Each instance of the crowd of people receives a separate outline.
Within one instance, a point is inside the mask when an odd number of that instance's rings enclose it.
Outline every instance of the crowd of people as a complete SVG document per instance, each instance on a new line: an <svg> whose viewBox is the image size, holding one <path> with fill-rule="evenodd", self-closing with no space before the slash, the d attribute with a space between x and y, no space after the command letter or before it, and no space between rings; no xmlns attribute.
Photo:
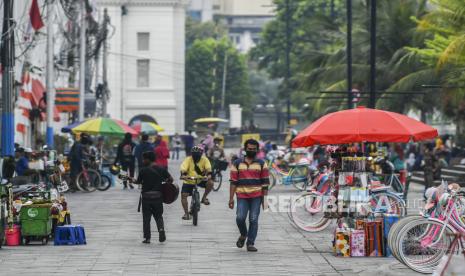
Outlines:
<svg viewBox="0 0 465 276"><path fill-rule="evenodd" d="M82 132L69 151L68 158L70 163L71 189L75 189L73 182L77 176L88 163L97 160L118 166L130 176L123 181L123 189L134 189L134 183L141 184L141 202L143 222L144 243L150 243L151 238L150 225L151 216L155 218L159 235L159 242L166 240L163 218L162 184L175 181L168 171L168 159L179 160L181 149L185 149L185 157L179 168L182 182L181 195L181 204L184 212L182 220L192 220L188 199L193 193L194 185L205 189L200 201L205 205L211 205L208 196L212 190L214 177L213 173L217 162L226 159L222 138L208 133L199 145L195 145L195 137L190 133L182 137L176 133L168 142L160 135L150 136L144 133L140 136L137 143L132 135L127 133L117 146L115 159L111 160L105 152L105 139L99 136L95 144L88 134ZM258 228L258 218L268 190L268 164L282 162L287 164L303 162L316 168L332 159L331 146L318 146L292 150L287 146L280 146L270 141L259 141L249 138L244 144L239 153L232 158L230 164L230 193L228 205L232 210L236 204L236 221L240 234L236 244L240 249L247 244L247 250L253 252L257 251L255 244ZM433 143L419 144L415 143L401 144L388 143L382 144L353 144L344 148L344 152L368 156L379 155L380 151L384 151L383 157L390 162L395 172L421 170L425 172L426 188L432 186L435 180L441 178L441 169L448 165L453 155L450 137L439 138ZM18 176L31 174L30 161L32 150L18 147L16 151L16 172ZM246 224L247 216L249 223L248 228ZM201 176L202 181L196 181Z"/></svg>

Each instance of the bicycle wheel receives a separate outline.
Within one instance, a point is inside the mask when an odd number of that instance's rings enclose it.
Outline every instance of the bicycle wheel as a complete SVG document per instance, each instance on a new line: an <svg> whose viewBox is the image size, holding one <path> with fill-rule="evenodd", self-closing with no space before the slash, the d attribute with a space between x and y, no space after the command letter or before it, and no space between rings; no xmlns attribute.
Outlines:
<svg viewBox="0 0 465 276"><path fill-rule="evenodd" d="M399 236L399 232L403 229L404 226L413 221L416 220L425 219L421 216L419 215L414 215L412 216L408 216L401 219L393 225L389 231L389 233L387 239L388 247L390 248L392 255L398 259L398 251L397 242L396 242Z"/></svg>
<svg viewBox="0 0 465 276"><path fill-rule="evenodd" d="M424 219L422 220L414 221L406 225L400 233L398 246L399 252L399 257L402 262L410 268L421 273L433 273L435 268L439 263L441 259L448 251L450 244L452 243L453 237L448 235L453 233L453 230L446 226L445 231L442 231L444 227L444 223L430 220Z"/></svg>
<svg viewBox="0 0 465 276"><path fill-rule="evenodd" d="M109 176L104 174L100 174L101 178L100 186L99 184L97 187L97 189L100 191L104 191L108 190L111 186L112 181L110 177Z"/></svg>
<svg viewBox="0 0 465 276"><path fill-rule="evenodd" d="M307 178L308 172L308 168L305 166L297 166L290 171L289 176L291 179L293 186L300 191L305 191L308 185L308 176Z"/></svg>
<svg viewBox="0 0 465 276"><path fill-rule="evenodd" d="M196 190L193 194L192 202L192 206L191 210L192 210L193 221L193 225L196 226L197 226L198 222L198 214L200 207L200 197L198 192Z"/></svg>
<svg viewBox="0 0 465 276"><path fill-rule="evenodd" d="M380 212L390 214L397 214L400 218L406 216L406 209L405 202L399 197L391 193L387 192L377 192L371 194L369 203L371 208L372 208L372 212Z"/></svg>
<svg viewBox="0 0 465 276"><path fill-rule="evenodd" d="M298 227L297 228L307 232L318 232L323 230L328 227L331 222L330 218L324 218L323 201L323 196L312 193L307 193L300 196L291 202L288 214L294 226Z"/></svg>
<svg viewBox="0 0 465 276"><path fill-rule="evenodd" d="M219 170L215 172L214 178L213 189L214 191L218 191L220 188L222 184L222 175L221 170L220 172Z"/></svg>
<svg viewBox="0 0 465 276"><path fill-rule="evenodd" d="M81 172L78 176L76 181L77 183L78 188L82 188L83 191L88 192L94 192L97 188L97 187L101 185L101 176L99 172L95 170L91 169L87 169L86 171Z"/></svg>

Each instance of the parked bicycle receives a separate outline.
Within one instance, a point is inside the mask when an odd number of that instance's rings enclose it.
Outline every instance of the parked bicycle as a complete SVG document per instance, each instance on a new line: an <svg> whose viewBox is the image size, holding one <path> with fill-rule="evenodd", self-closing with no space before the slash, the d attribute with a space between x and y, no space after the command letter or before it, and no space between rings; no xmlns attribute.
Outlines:
<svg viewBox="0 0 465 276"><path fill-rule="evenodd" d="M448 189L444 183L429 196L428 203L420 215L406 218L398 222L396 227L391 228L388 238L388 244L397 259L415 271L422 273L432 273L444 256L449 253L454 254L458 252L449 250L453 240L452 234L458 233L465 234L465 192L458 191L455 189Z"/></svg>
<svg viewBox="0 0 465 276"><path fill-rule="evenodd" d="M289 208L288 215L293 225L299 229L309 232L318 232L327 228L336 217L332 218L325 215L326 208L336 208L336 200L332 195L336 187L334 183L334 175L327 172L320 172L312 179L315 189L307 192L301 195L291 202ZM391 214L396 214L400 217L406 216L406 203L400 196L395 193L391 192L387 186L381 186L374 189L369 188L369 197L366 211L374 213L379 212Z"/></svg>
<svg viewBox="0 0 465 276"><path fill-rule="evenodd" d="M99 171L95 169L91 168L89 162L84 162L82 170L77 176L76 179L76 186L80 191L87 192L94 192L101 184L102 179Z"/></svg>

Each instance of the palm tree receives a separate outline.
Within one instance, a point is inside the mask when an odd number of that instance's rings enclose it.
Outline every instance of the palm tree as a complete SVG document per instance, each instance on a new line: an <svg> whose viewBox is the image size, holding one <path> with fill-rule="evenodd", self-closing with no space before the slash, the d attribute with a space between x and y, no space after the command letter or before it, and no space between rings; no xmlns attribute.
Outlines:
<svg viewBox="0 0 465 276"><path fill-rule="evenodd" d="M463 0L430 0L432 5L432 9L418 21L418 30L423 31L429 35L424 47L410 48L412 52L419 55L424 63L434 68L438 78L436 83L441 85L441 95L442 109L445 115L453 119L457 126L457 141L463 141L461 138L465 137L465 131L464 127L465 119L465 90L464 88L465 74L465 6Z"/></svg>

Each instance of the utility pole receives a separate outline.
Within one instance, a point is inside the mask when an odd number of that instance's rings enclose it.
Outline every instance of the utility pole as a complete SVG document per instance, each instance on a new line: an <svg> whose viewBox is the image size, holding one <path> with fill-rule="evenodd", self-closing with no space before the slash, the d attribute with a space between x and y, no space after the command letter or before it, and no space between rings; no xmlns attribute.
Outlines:
<svg viewBox="0 0 465 276"><path fill-rule="evenodd" d="M376 21L377 17L376 13L377 9L377 4L376 0L370 0L370 11L371 9L370 16L370 86L369 84L370 89L369 108L375 108L376 104Z"/></svg>
<svg viewBox="0 0 465 276"><path fill-rule="evenodd" d="M348 109L352 109L353 107L353 97L352 88L353 84L352 75L352 0L346 0L347 22L347 38L346 47L347 63L347 87L348 105Z"/></svg>
<svg viewBox="0 0 465 276"><path fill-rule="evenodd" d="M215 51L213 58L213 63L214 65L212 71L213 78L212 85L211 106L210 115L212 117L214 117L215 98L216 88L216 65L217 57L216 48Z"/></svg>
<svg viewBox="0 0 465 276"><path fill-rule="evenodd" d="M290 64L290 58L291 44L290 37L291 33L290 26L290 5L289 0L286 0L285 4L286 6L286 52L285 58L286 66L285 87L286 91L287 101L286 105L287 107L287 122L288 126L290 126L291 120L291 100L290 79L291 75Z"/></svg>
<svg viewBox="0 0 465 276"><path fill-rule="evenodd" d="M223 72L222 85L222 89L221 108L221 114L224 114L224 116L226 115L225 108L225 102L226 84L227 70L227 66L228 56L227 51L225 51L224 60Z"/></svg>
<svg viewBox="0 0 465 276"><path fill-rule="evenodd" d="M104 89L102 97L102 116L105 117L107 116L107 104L109 93L107 78L107 57L108 51L107 47L108 31L108 25L110 22L110 18L108 14L108 11L105 7L104 12L104 18L105 38L103 44L103 50L102 65L103 69L102 78Z"/></svg>
<svg viewBox="0 0 465 276"><path fill-rule="evenodd" d="M80 67L79 86L80 90L79 103L79 121L83 121L84 117L85 107L84 109L85 101L85 89L86 69L85 71L86 63L86 12L87 14L86 8L86 4L84 0L81 0L81 17L80 40Z"/></svg>
<svg viewBox="0 0 465 276"><path fill-rule="evenodd" d="M53 0L47 0L47 14L48 18L47 31L47 59L46 82L46 112L47 120L46 139L46 143L52 150L54 147L54 136L53 123L55 98L54 75L54 55L53 51L54 47L53 42L53 30L52 19L53 5L52 7Z"/></svg>
<svg viewBox="0 0 465 276"><path fill-rule="evenodd" d="M14 101L13 97L14 91L14 39L13 8L14 0L3 0L3 7L4 11L3 20L2 43L1 55L3 71L2 84L2 114L1 137L1 152L3 157L14 155L14 135L15 131L14 124Z"/></svg>

